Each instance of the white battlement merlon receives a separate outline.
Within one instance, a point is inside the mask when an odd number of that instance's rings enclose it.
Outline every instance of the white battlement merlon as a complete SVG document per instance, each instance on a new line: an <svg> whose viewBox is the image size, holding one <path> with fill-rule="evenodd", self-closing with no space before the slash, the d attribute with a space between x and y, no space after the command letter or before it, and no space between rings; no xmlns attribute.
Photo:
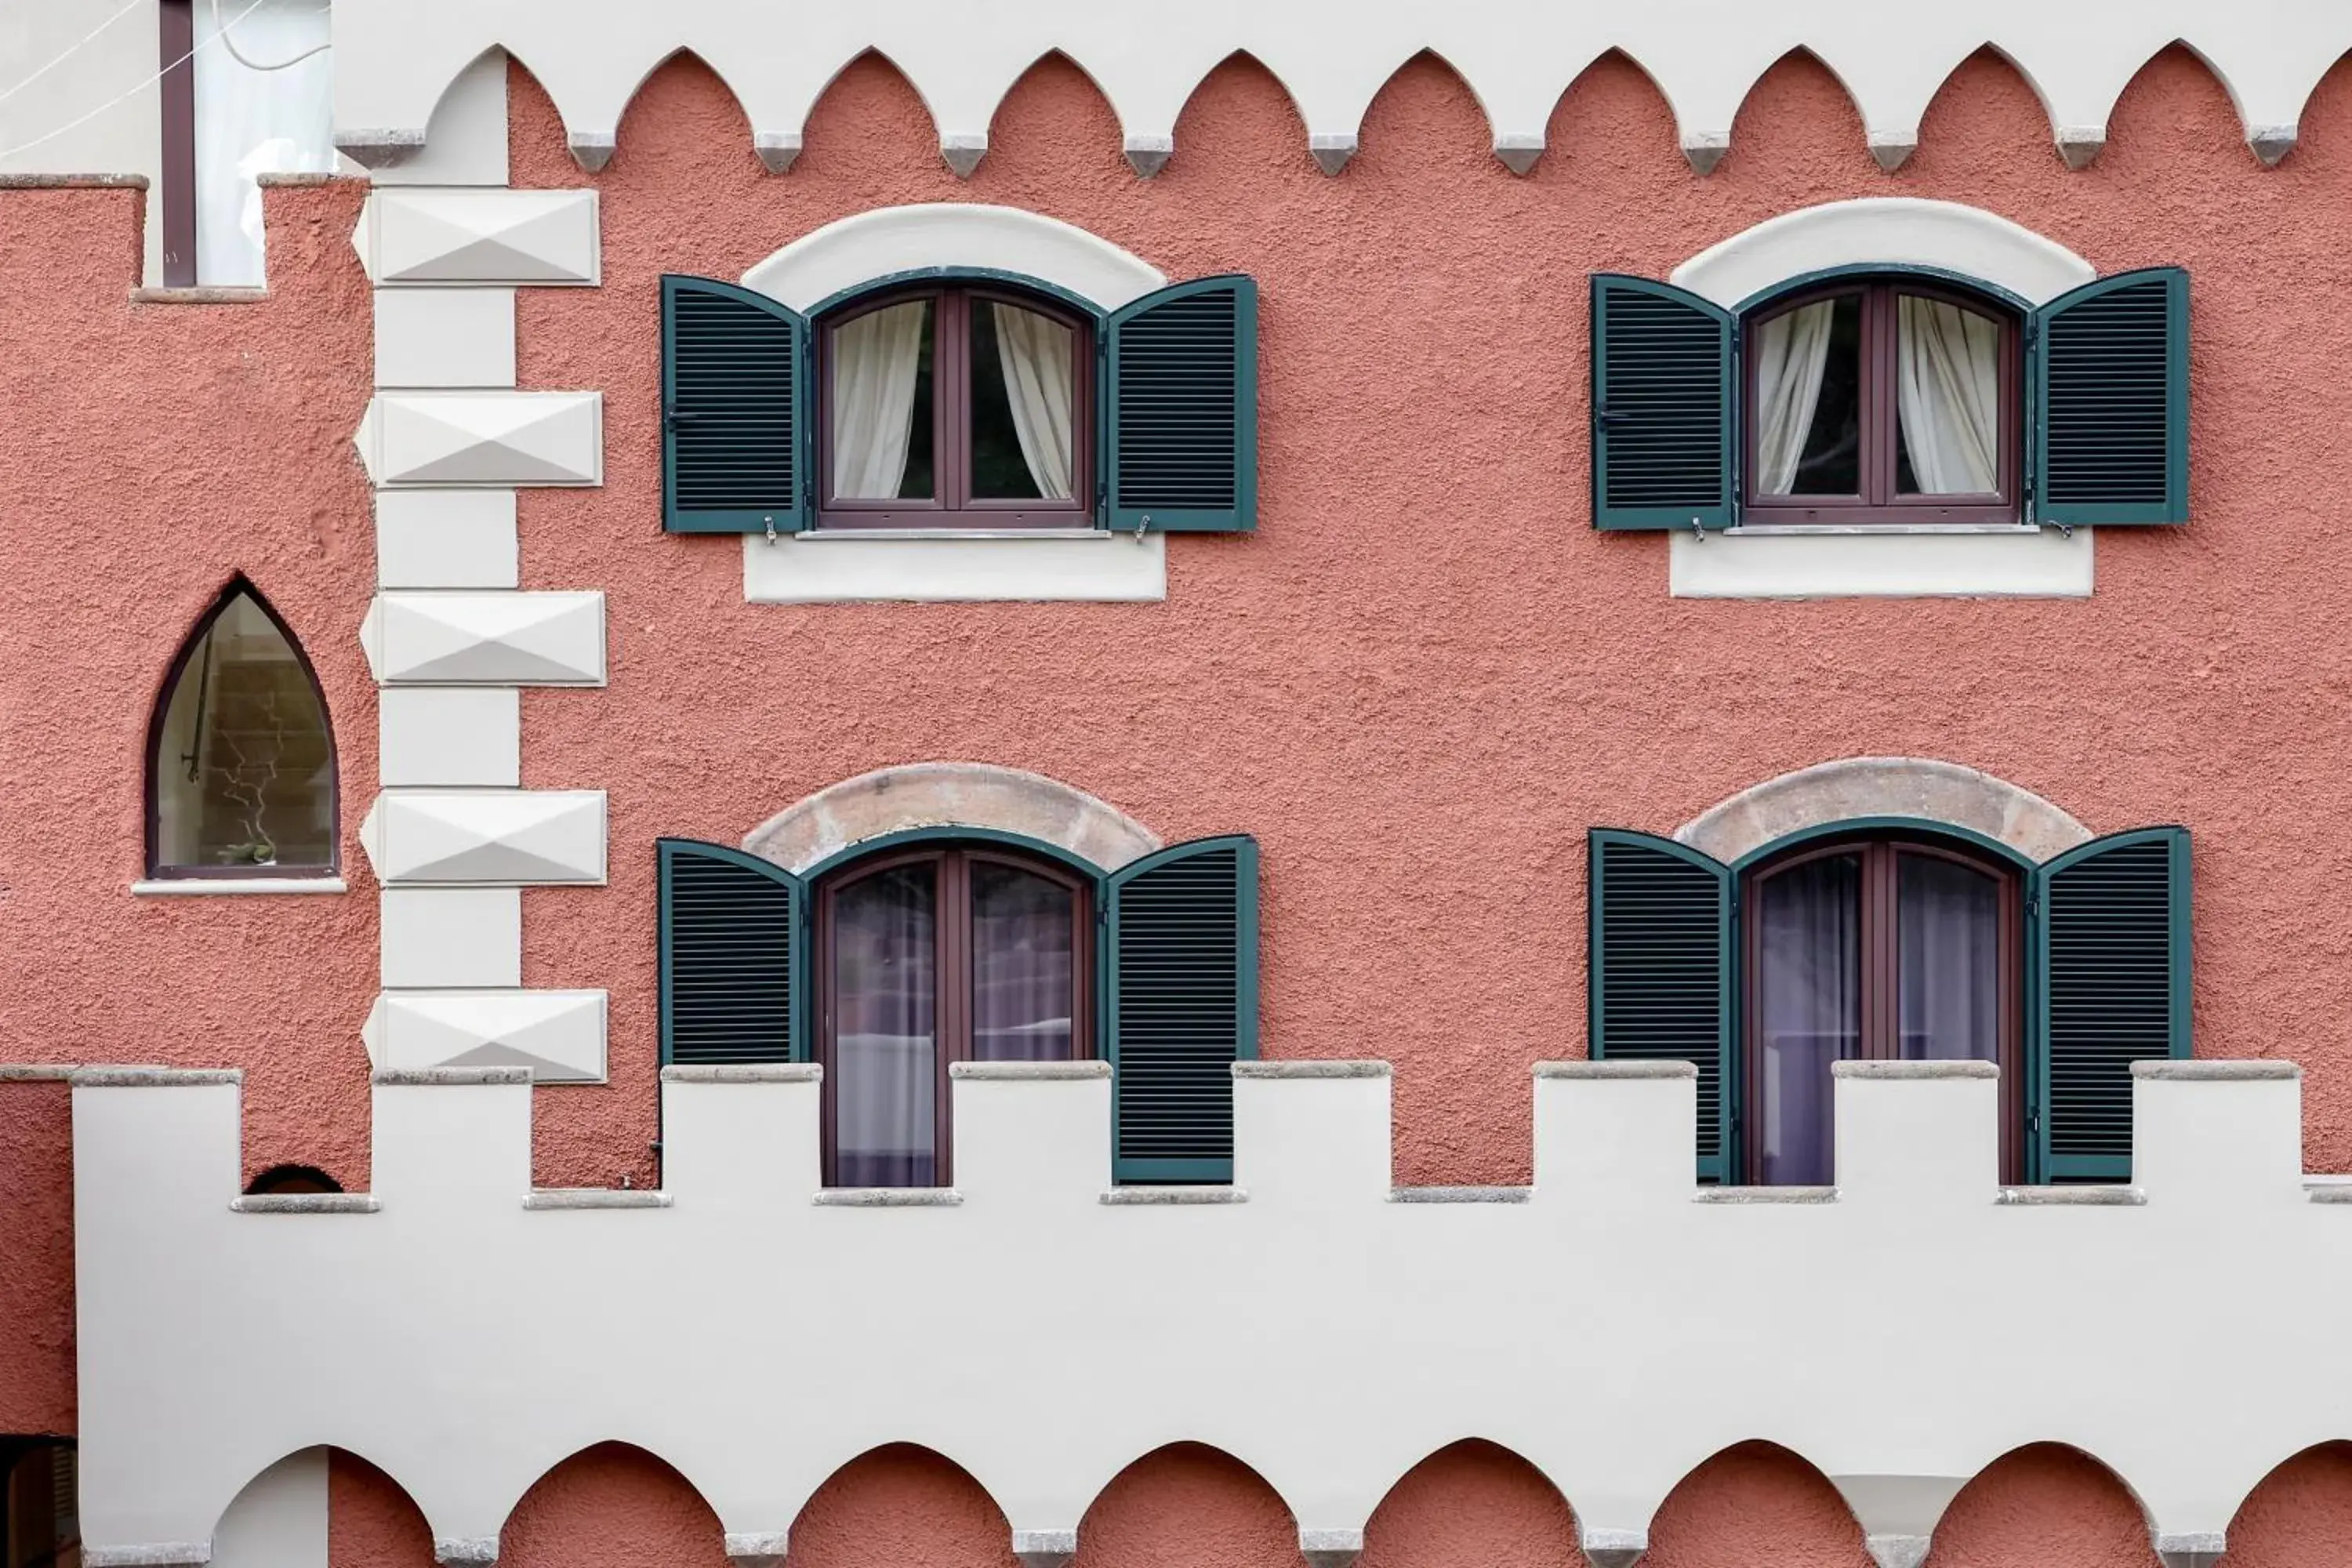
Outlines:
<svg viewBox="0 0 2352 1568"><path fill-rule="evenodd" d="M953 1169L955 1185L970 1203L1010 1201L1044 1209L1097 1204L1099 1192L1110 1184L1110 1067L1102 1061L961 1062L950 1065L954 1137Z"/></svg>
<svg viewBox="0 0 2352 1568"><path fill-rule="evenodd" d="M517 1205L530 1191L531 1079L528 1068L450 1068L378 1070L373 1076L373 1189L384 1208L394 1213L413 1204L456 1209L478 1205Z"/></svg>
<svg viewBox="0 0 2352 1568"><path fill-rule="evenodd" d="M1634 1207L1688 1203L1694 1187L1696 1068L1685 1062L1578 1061L1536 1063L1533 1110L1534 1202L1548 1205L1567 1201L1587 1205L1601 1202Z"/></svg>
<svg viewBox="0 0 2352 1568"><path fill-rule="evenodd" d="M2134 1179L2153 1203L2178 1202L2237 1208L2249 1203L2299 1203L2306 1200L2302 1186L2301 1069L2291 1063L2272 1060L2191 1061L2134 1063Z"/></svg>
<svg viewBox="0 0 2352 1568"><path fill-rule="evenodd" d="M1995 1064L1979 1061L1841 1061L1833 1064L1834 1164L1839 1203L1900 1203L1915 1210L1921 1205L1980 1206L1991 1201L1999 1181L1999 1080Z"/></svg>
<svg viewBox="0 0 2352 1568"><path fill-rule="evenodd" d="M729 1215L766 1215L785 1207L804 1206L821 1184L820 1148L821 1068L813 1064L671 1066L662 1069L662 1176L664 1187L680 1203Z"/></svg>
<svg viewBox="0 0 2352 1568"><path fill-rule="evenodd" d="M1391 1067L1378 1061L1252 1061L1234 1066L1234 1181L1255 1204L1276 1203L1294 1207L1384 1203L1391 1189Z"/></svg>

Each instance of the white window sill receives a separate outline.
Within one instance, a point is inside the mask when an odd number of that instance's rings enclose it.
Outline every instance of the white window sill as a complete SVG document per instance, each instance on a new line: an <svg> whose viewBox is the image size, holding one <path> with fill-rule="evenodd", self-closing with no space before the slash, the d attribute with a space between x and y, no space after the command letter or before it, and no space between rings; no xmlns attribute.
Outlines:
<svg viewBox="0 0 2352 1568"><path fill-rule="evenodd" d="M341 877L236 879L192 877L180 879L134 880L129 890L136 896L243 896L340 894L347 891L347 884Z"/></svg>
<svg viewBox="0 0 2352 1568"><path fill-rule="evenodd" d="M1674 533L1669 542L1669 592L1675 597L1763 598L1906 597L2088 597L2094 590L2094 529L2078 527L2070 537L2058 530L2000 525L1803 525L1737 529L1710 534Z"/></svg>
<svg viewBox="0 0 2352 1568"><path fill-rule="evenodd" d="M870 602L1156 602L1166 597L1165 535L1115 534L1097 530L834 530L776 537L745 534L744 592L748 602L790 604Z"/></svg>

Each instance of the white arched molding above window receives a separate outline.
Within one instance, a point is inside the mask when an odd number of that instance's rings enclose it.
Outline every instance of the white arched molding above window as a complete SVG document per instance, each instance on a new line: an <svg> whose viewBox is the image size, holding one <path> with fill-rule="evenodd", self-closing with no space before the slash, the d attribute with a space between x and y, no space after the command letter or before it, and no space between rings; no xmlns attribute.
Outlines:
<svg viewBox="0 0 2352 1568"><path fill-rule="evenodd" d="M1115 535L1075 518L1071 528L1019 530L814 529L802 533L745 534L745 594L752 602L1160 600L1166 594L1164 534ZM807 316L843 295L884 279L930 272L1030 280L1106 314L1167 285L1166 276L1144 260L1081 228L1024 209L970 204L928 204L866 212L828 224L777 251L744 274L741 286Z"/></svg>
<svg viewBox="0 0 2352 1568"><path fill-rule="evenodd" d="M1776 776L1729 796L1677 828L1673 838L1728 865L1791 835L1836 823L1895 819L1960 827L2006 846L2032 862L2044 862L2091 839L2090 830L2052 802L2005 780L1951 762L1909 757L1852 757L1823 763Z"/></svg>
<svg viewBox="0 0 2352 1568"><path fill-rule="evenodd" d="M884 768L833 784L787 807L744 836L743 850L800 875L856 844L921 827L952 827L1007 833L1055 847L1105 871L1113 871L1161 847L1161 840L1142 824L1091 795L1042 774L986 763L934 762Z"/></svg>
<svg viewBox="0 0 2352 1568"><path fill-rule="evenodd" d="M1864 524L1728 530L1703 539L1696 531L1675 532L1669 545L1671 593L1679 597L1969 596L2086 596L2093 591L2095 531L1993 525L1943 529ZM2088 262L2059 244L1994 214L1960 204L1909 198L1874 198L1831 203L1781 215L1717 244L1676 267L1668 280L1732 313L1799 279L1843 268L1926 269L1990 286L2032 309L2096 279Z"/></svg>

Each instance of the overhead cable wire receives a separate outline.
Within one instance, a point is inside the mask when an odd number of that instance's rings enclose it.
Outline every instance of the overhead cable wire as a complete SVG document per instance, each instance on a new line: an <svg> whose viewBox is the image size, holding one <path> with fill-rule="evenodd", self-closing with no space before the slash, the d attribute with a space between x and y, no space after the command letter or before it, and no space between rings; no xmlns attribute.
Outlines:
<svg viewBox="0 0 2352 1568"><path fill-rule="evenodd" d="M79 128L151 88L226 35L219 32L197 44L186 53L123 92L103 102L72 121L29 141L0 150L0 163L45 144ZM261 6L265 0L252 0L234 21L241 21Z"/></svg>
<svg viewBox="0 0 2352 1568"><path fill-rule="evenodd" d="M220 13L220 0L209 0L216 35L232 58L247 68L258 72L271 72L289 68L331 48L331 39L280 62L264 63L252 60L239 50L230 32L230 24L222 23ZM317 14L327 15L323 8Z"/></svg>
<svg viewBox="0 0 2352 1568"><path fill-rule="evenodd" d="M0 93L0 102L4 102L50 71L93 41L110 27L143 4L147 0L129 0L126 4L87 34L47 62Z"/></svg>

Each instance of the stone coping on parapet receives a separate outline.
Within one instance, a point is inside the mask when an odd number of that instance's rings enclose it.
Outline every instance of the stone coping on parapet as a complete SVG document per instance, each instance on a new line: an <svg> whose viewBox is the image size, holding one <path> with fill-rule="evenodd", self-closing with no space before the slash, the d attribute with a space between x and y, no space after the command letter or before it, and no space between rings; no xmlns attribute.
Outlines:
<svg viewBox="0 0 2352 1568"><path fill-rule="evenodd" d="M1327 1060L1319 1059L1265 1060L1234 1061L1230 1071L1236 1079L1258 1080L1387 1079L1392 1076L1391 1064L1381 1060Z"/></svg>
<svg viewBox="0 0 2352 1568"><path fill-rule="evenodd" d="M819 1083L824 1073L820 1063L775 1063L772 1064L698 1064L665 1066L661 1070L661 1080L666 1084L743 1084Z"/></svg>

